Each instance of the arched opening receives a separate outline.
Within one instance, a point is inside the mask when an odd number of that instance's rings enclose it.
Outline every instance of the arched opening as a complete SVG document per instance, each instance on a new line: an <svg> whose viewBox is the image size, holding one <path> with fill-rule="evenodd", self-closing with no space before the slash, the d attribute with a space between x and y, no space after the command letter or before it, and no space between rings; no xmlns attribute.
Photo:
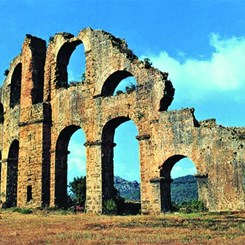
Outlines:
<svg viewBox="0 0 245 245"><path fill-rule="evenodd" d="M22 69L22 65L20 62L15 68L12 77L10 87L10 107L12 108L16 105L20 103L21 85L21 79Z"/></svg>
<svg viewBox="0 0 245 245"><path fill-rule="evenodd" d="M70 85L74 85L78 83L82 82L85 80L85 76L86 68L85 70L86 65L85 54L84 46L85 45L81 44L77 46L76 45L76 49L72 54L69 61L68 68L68 84Z"/></svg>
<svg viewBox="0 0 245 245"><path fill-rule="evenodd" d="M17 204L17 192L18 172L18 168L19 148L19 144L18 140L14 140L11 145L10 148L7 161L7 186L6 201L7 207L15 207Z"/></svg>
<svg viewBox="0 0 245 245"><path fill-rule="evenodd" d="M44 102L43 101L43 96L44 78L44 68L41 64L39 67L39 72L37 74L33 75L33 86L31 90L31 94L32 104L36 104Z"/></svg>
<svg viewBox="0 0 245 245"><path fill-rule="evenodd" d="M68 156L68 167L67 174L68 184L67 188L68 198L68 206L70 206L74 204L78 204L83 207L85 208L86 192L86 149L84 143L85 145L85 135L81 128L79 129L71 136L68 147L68 151L70 152Z"/></svg>
<svg viewBox="0 0 245 245"><path fill-rule="evenodd" d="M103 128L102 139L102 188L103 204L104 204L109 200L114 200L116 204L117 214L127 213L127 212L132 214L138 212L137 207L140 209L140 184L139 149L138 142L136 139L138 132L134 123L127 117L119 117L109 121ZM123 190L123 184L128 186L128 190ZM125 203L121 202L121 198L123 198L127 201ZM132 200L136 205L138 207L132 206ZM103 212L107 212L104 205L104 209Z"/></svg>
<svg viewBox="0 0 245 245"><path fill-rule="evenodd" d="M171 211L173 207L172 204L175 203L180 204L184 202L189 202L193 200L198 200L198 196L197 181L194 175L197 172L194 163L190 159L183 155L176 155L167 159L162 166L160 170L160 181L161 203L161 211L166 212Z"/></svg>
<svg viewBox="0 0 245 245"><path fill-rule="evenodd" d="M122 80L121 81L117 86L114 91L113 94L114 96L117 95L124 93L128 93L128 94L136 90L137 83L135 78L130 76L131 77L128 77Z"/></svg>
<svg viewBox="0 0 245 245"><path fill-rule="evenodd" d="M123 70L119 70L110 75L106 80L102 88L101 95L104 96L108 96L117 95L121 93L127 92L128 93L132 92L136 89L137 83L135 79L131 73L127 71Z"/></svg>
<svg viewBox="0 0 245 245"><path fill-rule="evenodd" d="M0 103L0 124L4 122L4 110L3 105L4 104Z"/></svg>
<svg viewBox="0 0 245 245"><path fill-rule="evenodd" d="M70 85L74 85L79 82L85 81L86 63L84 47L81 41L77 39L77 41L66 43L62 46L58 54L57 59L57 73L56 71L57 77L57 87L67 87Z"/></svg>
<svg viewBox="0 0 245 245"><path fill-rule="evenodd" d="M77 167L82 168L79 164L82 164L85 157L85 150L82 145L85 143L85 137L80 127L73 125L71 125L62 130L58 138L56 145L56 149L55 156L56 154L55 167L55 205L59 207L67 207L69 203L68 197L67 188L69 181L72 181L72 178L77 176L75 171L77 171ZM70 140L74 133L75 138L80 135L83 135L84 142L80 141L80 143L76 143L79 139L74 140L74 138L70 143ZM68 166L68 160L70 165L76 164L76 166ZM71 157L70 155L68 159L68 154L72 151Z"/></svg>

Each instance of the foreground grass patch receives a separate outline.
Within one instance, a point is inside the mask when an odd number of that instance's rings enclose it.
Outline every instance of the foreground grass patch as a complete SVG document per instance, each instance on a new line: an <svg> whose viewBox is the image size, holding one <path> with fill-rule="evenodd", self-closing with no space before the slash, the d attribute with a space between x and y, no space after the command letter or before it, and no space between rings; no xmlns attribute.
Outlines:
<svg viewBox="0 0 245 245"><path fill-rule="evenodd" d="M71 213L63 214L57 211L53 212L37 210L30 214L26 215L20 212L13 212L0 210L0 230L1 244L99 244L233 244L244 244L245 236L245 213L214 214L170 214L155 216L100 216L81 213L76 215Z"/></svg>

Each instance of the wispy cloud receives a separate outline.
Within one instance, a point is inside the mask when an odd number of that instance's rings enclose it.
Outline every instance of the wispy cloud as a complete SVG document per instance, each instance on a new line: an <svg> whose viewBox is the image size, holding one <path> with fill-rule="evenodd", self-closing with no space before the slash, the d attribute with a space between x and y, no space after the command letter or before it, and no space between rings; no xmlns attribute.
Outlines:
<svg viewBox="0 0 245 245"><path fill-rule="evenodd" d="M175 164L171 172L171 177L173 178L177 178L183 176L189 175L193 175L197 173L197 172L196 168L194 164L190 159L186 158L184 158Z"/></svg>
<svg viewBox="0 0 245 245"><path fill-rule="evenodd" d="M161 70L169 73L169 77L172 81L178 95L182 95L183 100L187 98L191 100L204 100L210 92L220 92L225 93L238 91L237 100L244 100L244 94L239 92L245 89L245 69L244 71L245 63L245 37L234 37L225 39L214 33L210 35L210 45L214 50L209 59L199 58L187 58L183 52L179 51L181 57L177 58L173 58L165 51L163 51L158 54L147 54L153 63L153 65Z"/></svg>

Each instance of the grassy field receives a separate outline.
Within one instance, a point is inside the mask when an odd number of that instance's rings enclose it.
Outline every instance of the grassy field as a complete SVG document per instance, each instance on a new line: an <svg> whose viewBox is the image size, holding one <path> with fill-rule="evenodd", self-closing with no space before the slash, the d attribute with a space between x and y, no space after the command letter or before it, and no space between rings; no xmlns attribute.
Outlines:
<svg viewBox="0 0 245 245"><path fill-rule="evenodd" d="M209 213L199 214L170 214L155 216L100 216L81 213L77 214L61 211L34 211L30 214L22 214L22 213L0 210L0 244L97 244L223 244L245 244L245 213L207 214Z"/></svg>

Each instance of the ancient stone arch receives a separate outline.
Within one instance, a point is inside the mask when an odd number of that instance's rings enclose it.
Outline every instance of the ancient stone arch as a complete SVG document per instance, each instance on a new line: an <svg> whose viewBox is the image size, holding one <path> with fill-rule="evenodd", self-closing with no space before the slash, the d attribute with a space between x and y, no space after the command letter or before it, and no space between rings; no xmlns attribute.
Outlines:
<svg viewBox="0 0 245 245"><path fill-rule="evenodd" d="M170 170L177 160L183 157L189 157L196 164L199 193L199 198L204 201L211 211L232 210L245 210L244 197L245 160L244 147L245 129L217 125L214 119L199 122L194 115L194 109L187 109L171 111L167 110L173 99L174 89L171 82L167 79L168 74L155 69L132 53L125 41L103 31L89 28L83 30L75 37L68 33L59 33L51 38L47 48L44 40L30 35L26 36L21 53L10 65L9 72L1 88L0 94L1 110L0 136L1 166L1 201L6 202L11 199L12 204L21 207L33 207L61 205L65 197L64 188L59 188L66 183L67 143L73 131L81 127L86 135L87 195L86 208L88 212L101 213L103 198L109 198L113 182L113 136L116 127L127 120L133 120L138 130L141 177L141 204L142 214L159 213L169 208L168 188L171 181ZM84 45L86 64L85 81L69 85L67 78L67 67L71 54L79 43ZM112 95L117 84L123 79L132 75L137 81L136 88L127 93ZM11 176L16 178L16 194L10 196L8 180ZM12 159L16 162L15 175L9 174Z"/></svg>
<svg viewBox="0 0 245 245"><path fill-rule="evenodd" d="M67 171L68 153L69 155L68 147L69 141L73 133L79 129L81 128L78 126L73 125L69 125L61 131L56 141L55 156L56 157L55 162L55 205L58 206L65 207L67 203Z"/></svg>

